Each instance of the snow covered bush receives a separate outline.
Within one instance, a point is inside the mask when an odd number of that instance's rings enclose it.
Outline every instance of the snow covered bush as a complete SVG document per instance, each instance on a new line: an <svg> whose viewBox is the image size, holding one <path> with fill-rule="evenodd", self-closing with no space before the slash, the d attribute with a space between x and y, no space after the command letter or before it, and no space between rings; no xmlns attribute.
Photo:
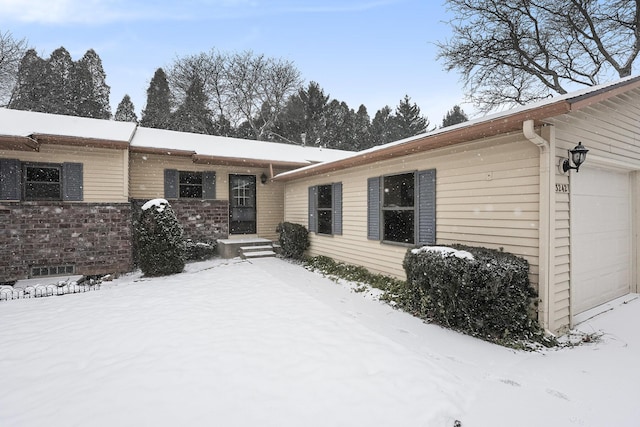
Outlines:
<svg viewBox="0 0 640 427"><path fill-rule="evenodd" d="M441 325L487 340L503 343L525 340L541 341L543 335L534 313L536 294L528 279L529 264L526 260L509 253L489 249L454 245L449 248L431 247L409 250L406 255L403 264L407 277L408 299L405 303L408 309L418 315Z"/></svg>
<svg viewBox="0 0 640 427"><path fill-rule="evenodd" d="M308 230L303 225L288 222L284 222L279 224L276 230L279 234L279 243L281 247L283 256L295 259L302 259L305 251L309 246Z"/></svg>
<svg viewBox="0 0 640 427"><path fill-rule="evenodd" d="M136 223L134 233L138 264L145 276L159 276L179 273L184 269L185 261L185 244L183 240L183 231L174 212L168 202L163 199L155 199L149 201L142 206L142 211Z"/></svg>
<svg viewBox="0 0 640 427"><path fill-rule="evenodd" d="M214 257L216 249L217 243L215 242L194 242L190 239L185 240L186 250L186 259L190 261L200 261L209 259Z"/></svg>

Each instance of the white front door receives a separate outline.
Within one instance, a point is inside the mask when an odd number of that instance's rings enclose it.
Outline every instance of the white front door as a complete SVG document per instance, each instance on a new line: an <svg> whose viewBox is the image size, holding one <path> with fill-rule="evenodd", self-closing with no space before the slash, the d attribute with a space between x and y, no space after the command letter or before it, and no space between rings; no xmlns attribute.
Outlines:
<svg viewBox="0 0 640 427"><path fill-rule="evenodd" d="M631 268L631 204L630 177L628 173L594 168L589 168L585 164L578 173L571 171L571 290L573 315L578 314L630 292Z"/></svg>

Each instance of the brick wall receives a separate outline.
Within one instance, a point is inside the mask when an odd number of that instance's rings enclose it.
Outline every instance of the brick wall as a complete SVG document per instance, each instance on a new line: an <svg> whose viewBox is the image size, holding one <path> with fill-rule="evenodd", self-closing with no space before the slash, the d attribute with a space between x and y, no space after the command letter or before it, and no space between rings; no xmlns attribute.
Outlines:
<svg viewBox="0 0 640 427"><path fill-rule="evenodd" d="M184 230L184 238L193 240L195 242L212 242L222 238L227 238L229 227L228 218L229 214L228 201L224 200L209 200L187 199L181 199L179 200L170 200L169 202ZM134 211L134 218L140 211L142 205L148 200L134 200L132 203Z"/></svg>
<svg viewBox="0 0 640 427"><path fill-rule="evenodd" d="M130 271L132 267L131 204L68 203L60 202L9 202L0 204L0 283L29 277L32 267L74 265L76 274L90 275Z"/></svg>

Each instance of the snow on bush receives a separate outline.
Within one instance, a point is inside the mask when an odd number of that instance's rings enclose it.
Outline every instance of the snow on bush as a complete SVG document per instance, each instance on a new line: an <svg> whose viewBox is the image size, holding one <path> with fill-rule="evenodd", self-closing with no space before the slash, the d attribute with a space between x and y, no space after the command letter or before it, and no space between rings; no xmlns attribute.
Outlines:
<svg viewBox="0 0 640 427"><path fill-rule="evenodd" d="M528 276L529 270L528 262L524 259L502 251L457 245L450 248L434 247L408 250L403 263L407 278L407 308L414 313L441 325L492 341L508 344L523 340L546 342L535 316L536 293L530 284Z"/></svg>
<svg viewBox="0 0 640 427"><path fill-rule="evenodd" d="M145 276L159 276L180 273L184 268L186 256L185 242L183 240L183 230L170 204L165 199L153 199L144 204L134 231L136 242L138 264Z"/></svg>

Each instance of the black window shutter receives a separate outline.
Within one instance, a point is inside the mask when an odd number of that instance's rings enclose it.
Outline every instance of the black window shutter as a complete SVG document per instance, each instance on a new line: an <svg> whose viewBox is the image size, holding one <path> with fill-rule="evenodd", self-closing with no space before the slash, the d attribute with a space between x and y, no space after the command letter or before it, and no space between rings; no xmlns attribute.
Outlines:
<svg viewBox="0 0 640 427"><path fill-rule="evenodd" d="M204 171L203 174L203 199L212 200L216 198L216 175L215 171Z"/></svg>
<svg viewBox="0 0 640 427"><path fill-rule="evenodd" d="M17 159L0 159L0 200L20 200L21 180L21 162Z"/></svg>
<svg viewBox="0 0 640 427"><path fill-rule="evenodd" d="M332 225L333 229L332 233L336 235L342 235L342 183L333 183L332 186Z"/></svg>
<svg viewBox="0 0 640 427"><path fill-rule="evenodd" d="M436 169L429 170L418 172L418 245L431 245L436 243L436 199L435 195L436 187Z"/></svg>
<svg viewBox="0 0 640 427"><path fill-rule="evenodd" d="M308 226L309 232L317 232L316 205L317 207L317 186L313 186L308 188Z"/></svg>
<svg viewBox="0 0 640 427"><path fill-rule="evenodd" d="M83 163L63 163L62 175L63 179L62 185L63 199L65 201L83 201Z"/></svg>
<svg viewBox="0 0 640 427"><path fill-rule="evenodd" d="M164 195L166 199L177 199L179 194L179 175L178 170L174 169L164 169Z"/></svg>
<svg viewBox="0 0 640 427"><path fill-rule="evenodd" d="M368 239L375 240L380 240L380 181L380 177L368 178L368 191L367 204L368 208L367 213L367 221Z"/></svg>

